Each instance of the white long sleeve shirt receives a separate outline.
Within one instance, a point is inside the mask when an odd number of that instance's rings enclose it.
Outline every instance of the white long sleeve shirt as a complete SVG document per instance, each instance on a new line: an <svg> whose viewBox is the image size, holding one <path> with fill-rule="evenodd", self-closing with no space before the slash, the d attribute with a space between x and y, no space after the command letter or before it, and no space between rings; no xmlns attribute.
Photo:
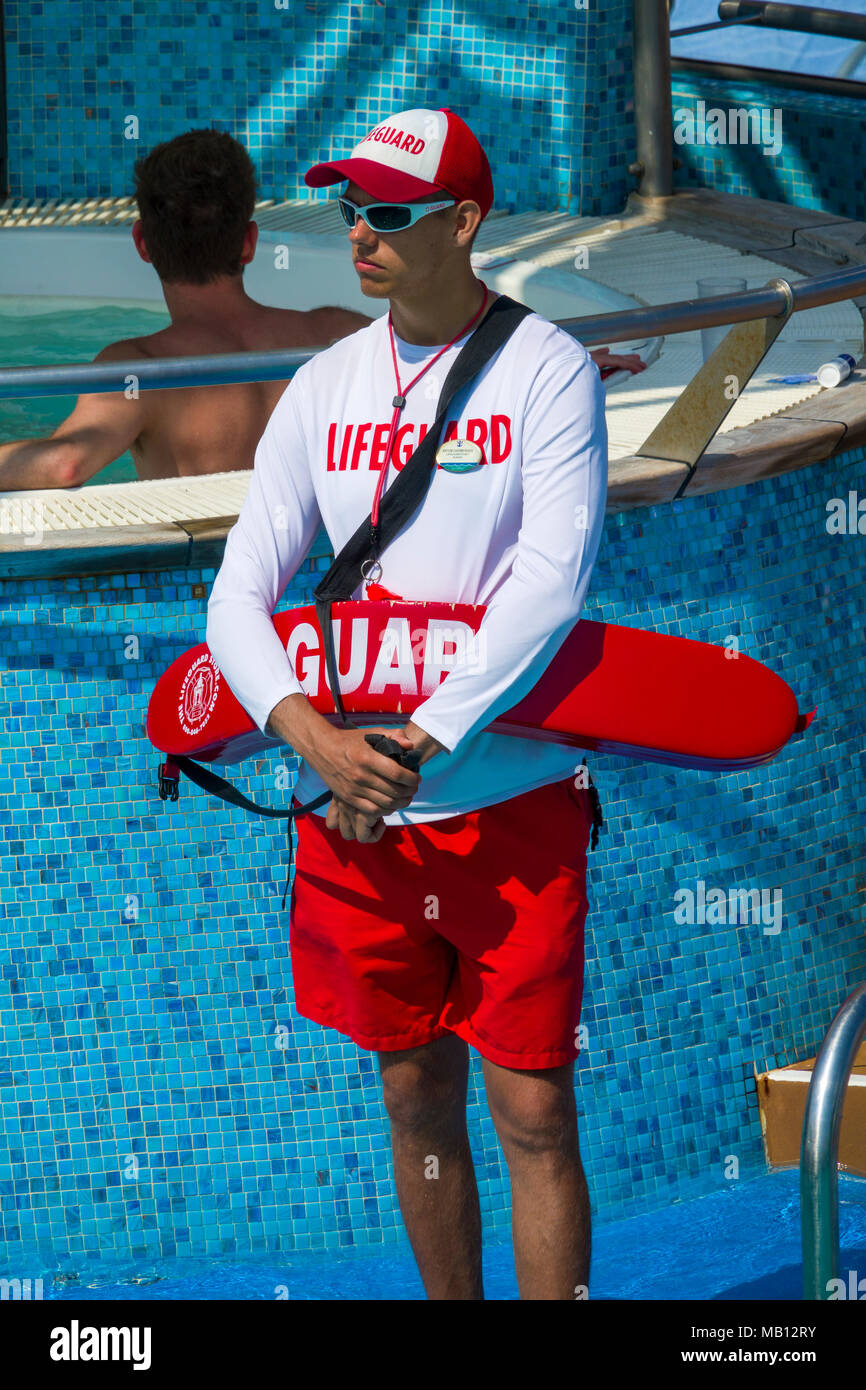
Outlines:
<svg viewBox="0 0 866 1390"><path fill-rule="evenodd" d="M602 531L607 484L607 437L601 376L584 346L535 312L527 316L474 382L455 397L442 436L473 439L483 450L483 466L463 475L437 468L417 514L382 554L381 584L404 599L485 604L480 636L468 643L465 657L409 717L448 749L422 765L421 784L409 808L385 816L386 825L434 820L474 810L568 776L580 756L566 746L485 731L494 718L528 695L580 616ZM279 701L303 689L271 621L274 609L323 524L336 555L370 512L384 457L396 390L386 315L307 361L296 373L274 410L257 450L249 491L228 541L208 606L207 642L232 691L262 731ZM384 485L386 491L435 418L440 388L468 334L452 346L407 394ZM409 344L393 334L402 390L439 348ZM303 804L328 789L312 768L303 760L294 793ZM379 722L400 728L407 719L393 716Z"/></svg>

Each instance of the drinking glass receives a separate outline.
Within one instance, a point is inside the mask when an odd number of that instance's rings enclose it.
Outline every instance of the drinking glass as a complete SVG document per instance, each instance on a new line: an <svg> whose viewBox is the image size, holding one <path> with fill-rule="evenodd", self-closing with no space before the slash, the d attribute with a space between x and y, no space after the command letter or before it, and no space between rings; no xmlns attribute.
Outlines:
<svg viewBox="0 0 866 1390"><path fill-rule="evenodd" d="M697 281L698 299L710 298L725 294L733 294L746 290L747 284L746 279L733 278L705 278ZM726 335L733 325L729 324L700 329L703 359L705 362Z"/></svg>

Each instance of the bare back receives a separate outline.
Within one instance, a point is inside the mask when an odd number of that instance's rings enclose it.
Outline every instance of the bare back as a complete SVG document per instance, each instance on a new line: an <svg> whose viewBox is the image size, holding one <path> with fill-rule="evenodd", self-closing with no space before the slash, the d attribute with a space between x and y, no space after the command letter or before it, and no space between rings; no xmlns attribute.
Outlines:
<svg viewBox="0 0 866 1390"><path fill-rule="evenodd" d="M206 474L252 468L256 447L287 380L259 383L171 389L141 392L142 426L130 448L140 479L149 479ZM277 309L246 300L242 312L223 323L183 320L151 335L114 344L101 355L102 360L125 360L138 356L150 358L328 346L335 339L356 331L371 321L367 316L335 307L303 311Z"/></svg>

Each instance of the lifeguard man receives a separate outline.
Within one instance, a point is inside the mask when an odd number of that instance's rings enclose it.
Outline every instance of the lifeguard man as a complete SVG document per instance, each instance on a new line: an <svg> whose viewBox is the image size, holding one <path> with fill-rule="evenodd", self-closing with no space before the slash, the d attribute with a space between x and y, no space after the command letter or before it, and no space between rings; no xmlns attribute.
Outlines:
<svg viewBox="0 0 866 1390"><path fill-rule="evenodd" d="M494 198L486 153L463 120L445 108L399 112L369 132L347 158L316 165L305 176L312 187L349 181L339 201L360 286L370 300L389 300L390 311L302 365L278 402L258 449L248 495L228 543L209 603L207 641L229 685L260 729L283 738L303 759L295 796L300 805L331 789L327 812L301 817L290 923L290 949L297 1010L377 1054L391 1133L397 1195L428 1298L483 1299L479 1200L465 1122L469 1048L480 1053L488 1103L511 1177L516 1270L522 1299L571 1300L589 1281L590 1205L579 1153L573 1074L583 981L586 857L593 807L567 747L486 732L493 718L529 693L581 615L602 530L608 474L604 393L598 368L582 344L535 312L527 315L470 386L455 398L443 439L464 440L473 466L453 468L444 450L421 508L384 552L376 595L484 604L485 661L458 664L393 737L421 753L420 775L373 750L360 729L334 727L312 708L271 622L272 612L324 523L336 555L404 465L434 419L441 386L457 354L496 299L469 263L473 239Z"/></svg>

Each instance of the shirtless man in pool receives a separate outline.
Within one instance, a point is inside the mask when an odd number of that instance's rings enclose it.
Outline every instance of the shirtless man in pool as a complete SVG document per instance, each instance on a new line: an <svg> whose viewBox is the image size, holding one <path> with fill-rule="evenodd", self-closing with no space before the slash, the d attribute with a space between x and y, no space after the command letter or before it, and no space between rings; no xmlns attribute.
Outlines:
<svg viewBox="0 0 866 1390"><path fill-rule="evenodd" d="M244 290L243 269L255 255L258 228L251 219L256 197L255 171L245 148L226 132L195 129L157 147L136 165L136 192L140 215L131 232L140 257L155 266L172 323L157 333L113 343L96 355L99 362L258 350L324 347L370 323L369 316L333 306L301 311L271 308L250 298ZM252 468L255 449L286 380L262 383L142 391L137 399L128 400L123 392L80 396L71 415L47 439L0 443L0 491L79 486L129 449L141 479L207 474Z"/></svg>
<svg viewBox="0 0 866 1390"><path fill-rule="evenodd" d="M171 322L163 331L110 344L97 355L96 362L327 346L373 322L369 315L333 306L301 311L272 308L254 301L244 292L243 269L254 257L259 229L251 219L256 197L255 170L246 149L227 132L194 129L158 146L136 165L136 194L140 215L131 232L139 255L157 269ZM129 449L141 480L252 469L255 448L286 385L285 381L141 391L136 400L120 392L80 396L71 415L47 438L0 443L0 493L16 490L79 487ZM604 347L591 353L597 365L640 371L645 366L637 354L612 355Z"/></svg>

